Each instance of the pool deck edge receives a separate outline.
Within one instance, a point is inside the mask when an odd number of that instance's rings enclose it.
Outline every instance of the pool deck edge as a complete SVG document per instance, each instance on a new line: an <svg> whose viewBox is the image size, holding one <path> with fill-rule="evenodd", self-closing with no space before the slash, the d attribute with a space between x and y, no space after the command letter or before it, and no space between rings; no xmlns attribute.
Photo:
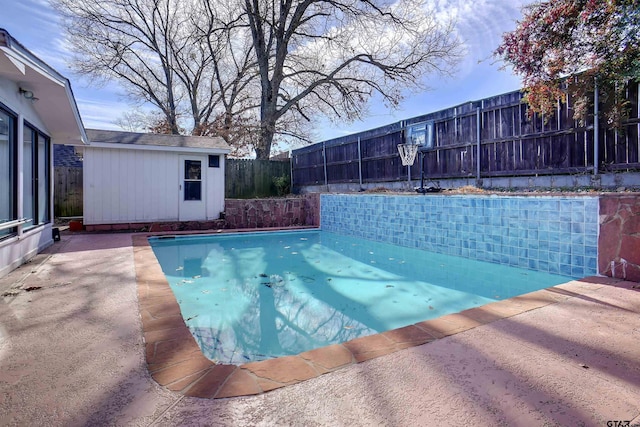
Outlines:
<svg viewBox="0 0 640 427"><path fill-rule="evenodd" d="M158 384L184 396L206 398L227 398L260 394L321 376L339 369L409 348L425 344L484 325L573 298L582 298L604 286L631 286L635 284L623 280L596 276L570 281L566 283L460 312L420 322L404 327L305 352L300 354L244 364L240 366L214 363L203 355L181 316L178 304L147 239L163 233L140 233L132 236L139 308L145 345L148 372ZM166 234L183 234L174 232Z"/></svg>

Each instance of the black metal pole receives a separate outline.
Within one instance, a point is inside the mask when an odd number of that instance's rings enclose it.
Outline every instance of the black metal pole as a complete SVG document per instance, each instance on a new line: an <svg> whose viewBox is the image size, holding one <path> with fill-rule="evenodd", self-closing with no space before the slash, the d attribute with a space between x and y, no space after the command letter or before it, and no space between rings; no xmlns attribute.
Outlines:
<svg viewBox="0 0 640 427"><path fill-rule="evenodd" d="M424 151L420 150L420 174L421 178L420 183L420 188L417 189L417 193L418 192L425 195L426 191L424 187Z"/></svg>

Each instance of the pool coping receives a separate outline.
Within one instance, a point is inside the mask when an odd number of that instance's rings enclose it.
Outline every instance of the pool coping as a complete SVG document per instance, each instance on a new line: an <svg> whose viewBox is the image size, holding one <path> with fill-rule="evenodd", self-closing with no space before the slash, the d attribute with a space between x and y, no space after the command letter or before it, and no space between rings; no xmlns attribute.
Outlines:
<svg viewBox="0 0 640 427"><path fill-rule="evenodd" d="M290 227L275 229L209 230L191 232L143 233L132 235L139 310L141 316L147 366L150 375L160 385L185 396L214 399L256 395L318 377L345 367L433 341L590 292L620 280L597 276L570 281L563 284L436 318L416 323L408 326L289 356L237 365L217 364L204 356L181 316L179 306L148 241L149 237L167 235L216 234L221 233L313 229L318 227Z"/></svg>

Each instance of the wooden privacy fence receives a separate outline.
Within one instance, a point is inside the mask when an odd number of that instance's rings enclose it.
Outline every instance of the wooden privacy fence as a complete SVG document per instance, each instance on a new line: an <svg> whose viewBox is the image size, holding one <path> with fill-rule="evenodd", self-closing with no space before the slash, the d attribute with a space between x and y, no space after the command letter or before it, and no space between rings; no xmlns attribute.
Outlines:
<svg viewBox="0 0 640 427"><path fill-rule="evenodd" d="M513 92L439 111L364 132L331 140L294 150L292 154L292 186L321 185L336 183L371 183L407 180L409 175L398 154L397 145L412 137L423 143L410 172L411 179L420 179L421 165L427 179L516 176L526 176L548 174L565 174L640 169L640 157L638 83L631 83L626 90L631 116L620 131L598 125L597 147L594 151L594 111L592 102L591 112L582 126L572 117L573 105L571 100L567 103L558 103L555 114L550 118L536 114L530 117L520 91Z"/></svg>
<svg viewBox="0 0 640 427"><path fill-rule="evenodd" d="M233 199L243 199L261 197L269 197L277 195L274 178L284 176L290 178L290 162L261 160L241 159L226 159L225 184L225 197Z"/></svg>
<svg viewBox="0 0 640 427"><path fill-rule="evenodd" d="M55 217L61 217L82 216L83 212L83 169L75 167L64 167L58 166L54 168L54 213Z"/></svg>

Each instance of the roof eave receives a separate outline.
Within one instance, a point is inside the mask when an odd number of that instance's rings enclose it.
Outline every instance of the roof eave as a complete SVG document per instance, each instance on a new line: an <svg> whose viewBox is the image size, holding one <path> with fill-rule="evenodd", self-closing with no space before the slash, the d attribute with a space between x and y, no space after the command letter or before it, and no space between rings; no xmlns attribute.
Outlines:
<svg viewBox="0 0 640 427"><path fill-rule="evenodd" d="M154 151L182 152L210 154L229 154L231 150L227 148L213 147L196 147L174 146L142 144L128 144L94 141L90 141L87 147L96 148L105 148L112 149L131 150Z"/></svg>
<svg viewBox="0 0 640 427"><path fill-rule="evenodd" d="M39 99L33 103L34 110L37 112L55 143L70 145L87 145L88 140L75 98L72 90L70 81L23 46L4 29L0 28L0 50L17 66L22 65L21 73L24 78L16 82L22 86L32 86L24 88L34 92ZM27 67L32 72L27 73Z"/></svg>

